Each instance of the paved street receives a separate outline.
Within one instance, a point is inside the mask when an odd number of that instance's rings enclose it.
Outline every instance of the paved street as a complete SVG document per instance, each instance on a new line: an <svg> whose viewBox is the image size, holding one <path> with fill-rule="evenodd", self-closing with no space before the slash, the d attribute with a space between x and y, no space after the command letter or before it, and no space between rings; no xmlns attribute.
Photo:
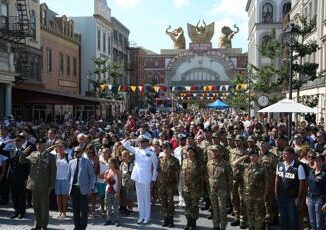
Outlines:
<svg viewBox="0 0 326 230"><path fill-rule="evenodd" d="M88 229L113 229L111 230L120 229L165 229L161 225L160 217L159 212L160 207L158 205L153 207L152 216L150 224L146 225L137 225L136 222L138 216L137 213L129 217L121 216L121 227L103 226L105 220L101 217L97 217L94 219L89 219ZM0 206L0 229L3 230L26 229L30 229L33 225L33 209L28 209L27 214L25 218L21 220L16 219L12 220L8 217L12 215L12 209L10 205L6 206ZM58 219L54 217L58 216L56 212L50 212L50 220L49 229L56 230L63 229L72 230L73 228L72 213L68 211L66 219ZM212 228L212 221L207 219L208 211L200 211L200 217L197 223L199 229L203 230ZM177 207L175 217L175 229L183 229L186 223L186 220L183 214L183 210L178 208ZM227 230L228 229L239 229L239 228L228 226ZM228 216L229 221L232 221L232 217Z"/></svg>

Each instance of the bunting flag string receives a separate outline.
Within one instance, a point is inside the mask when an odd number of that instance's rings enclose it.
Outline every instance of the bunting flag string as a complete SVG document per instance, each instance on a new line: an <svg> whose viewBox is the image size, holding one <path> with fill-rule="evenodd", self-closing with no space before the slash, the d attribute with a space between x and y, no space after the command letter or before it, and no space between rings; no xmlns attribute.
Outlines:
<svg viewBox="0 0 326 230"><path fill-rule="evenodd" d="M142 85L135 86L137 85L123 85L99 84L98 87L100 91L106 91L104 90L115 91L130 92L134 92L138 91L142 93L147 92L145 93L153 92L157 93L161 92L165 92L169 90L173 92L182 92L187 91L185 92L198 91L204 91L205 93L214 92L230 92L231 88L237 90L235 91L248 90L248 85L246 84L228 85L207 85L199 86L195 85L191 86L176 86L156 85L152 85L148 84Z"/></svg>

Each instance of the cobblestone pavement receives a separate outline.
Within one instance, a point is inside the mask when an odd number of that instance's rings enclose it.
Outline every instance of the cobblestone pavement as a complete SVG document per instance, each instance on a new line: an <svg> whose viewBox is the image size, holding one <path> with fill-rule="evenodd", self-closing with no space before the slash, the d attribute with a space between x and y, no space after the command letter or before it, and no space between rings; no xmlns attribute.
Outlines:
<svg viewBox="0 0 326 230"><path fill-rule="evenodd" d="M152 207L152 214L151 219L149 224L145 225L137 225L136 221L137 221L138 214L136 211L132 216L128 216L121 215L120 218L121 227L109 226L103 226L105 219L101 216L96 217L93 219L89 219L87 229L93 230L94 229L98 230L103 229L107 230L128 229L170 229L168 228L161 227L161 221L159 213L160 206L158 205ZM13 230L17 229L22 230L29 229L33 227L33 209L28 209L25 218L20 220L18 219L10 219L9 217L13 214L13 210L10 204L6 206L0 206L0 230ZM67 217L66 219L61 219L55 218L59 213L51 211L48 229L55 230L70 230L74 229L71 210L68 210ZM200 217L198 221L197 220L198 229L204 230L213 229L212 221L207 219L209 213L206 211L200 211ZM186 223L183 209L176 208L175 217L175 229L183 229ZM232 227L228 225L227 229L239 229L239 227ZM230 215L227 220L231 221L233 220ZM274 228L275 230L278 228Z"/></svg>

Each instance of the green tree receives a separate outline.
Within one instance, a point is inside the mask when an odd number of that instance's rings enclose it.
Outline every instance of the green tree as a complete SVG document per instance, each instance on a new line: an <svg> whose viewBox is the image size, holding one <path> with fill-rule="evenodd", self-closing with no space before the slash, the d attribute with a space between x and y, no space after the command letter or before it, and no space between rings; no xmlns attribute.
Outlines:
<svg viewBox="0 0 326 230"><path fill-rule="evenodd" d="M118 81L123 75L123 71L124 65L120 62L109 62L105 59L99 58L95 58L94 57L93 62L95 66L93 73L97 78L96 80L92 80L92 83L96 85L96 87L100 92L100 97L103 97L108 95L108 93L107 89L103 91L99 88L101 84L105 84L109 82L109 78L111 78L113 83L114 87L112 87L112 93L115 99L116 98L120 98L119 94L118 93L118 87L114 86L118 83Z"/></svg>
<svg viewBox="0 0 326 230"><path fill-rule="evenodd" d="M228 102L232 108L233 108L238 111L244 111L248 108L249 104L249 97L248 90L245 88L238 89L235 87L233 87L230 92L230 93L227 98ZM247 78L245 75L241 74L237 74L233 80L231 81L232 85L236 85L234 86L240 85L247 84Z"/></svg>
<svg viewBox="0 0 326 230"><path fill-rule="evenodd" d="M318 49L318 45L316 41L312 40L306 42L305 40L306 36L312 33L316 28L316 20L309 20L305 17L299 17L299 25L294 25L293 30L299 37L290 45L293 50L293 58L294 62L292 66L292 69L295 75L293 78L292 83L293 89L297 90L297 98L299 99L300 89L304 83L314 80L318 76L317 72L318 64L313 62L304 62L304 58L315 53ZM280 82L288 82L288 75L280 77ZM283 47L285 49L289 52L287 45L288 44L284 44ZM289 65L289 59L283 64Z"/></svg>

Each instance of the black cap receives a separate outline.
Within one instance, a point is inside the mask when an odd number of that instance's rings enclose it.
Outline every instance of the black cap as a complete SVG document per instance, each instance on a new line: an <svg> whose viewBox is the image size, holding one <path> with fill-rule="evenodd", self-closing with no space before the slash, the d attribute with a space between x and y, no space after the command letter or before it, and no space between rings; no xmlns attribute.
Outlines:
<svg viewBox="0 0 326 230"><path fill-rule="evenodd" d="M4 129L8 130L8 127L3 125L2 126L1 124L0 129Z"/></svg>
<svg viewBox="0 0 326 230"><path fill-rule="evenodd" d="M36 141L36 144L41 144L39 143L44 144L46 143L46 139L41 137L42 138L38 138Z"/></svg>

